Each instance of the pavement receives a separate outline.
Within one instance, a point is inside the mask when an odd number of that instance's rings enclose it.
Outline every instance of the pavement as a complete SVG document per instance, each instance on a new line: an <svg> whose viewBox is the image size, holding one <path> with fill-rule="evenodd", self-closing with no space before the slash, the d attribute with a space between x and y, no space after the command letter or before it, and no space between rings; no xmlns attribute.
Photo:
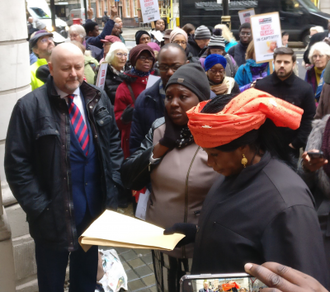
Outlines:
<svg viewBox="0 0 330 292"><path fill-rule="evenodd" d="M128 279L128 291L133 292L155 292L157 291L153 269L153 264L152 259L151 250L139 249L115 248L119 256L127 275ZM129 207L124 209L118 209L118 211L126 215L134 216L133 211L132 205L129 205ZM99 246L99 249L112 249L112 247Z"/></svg>

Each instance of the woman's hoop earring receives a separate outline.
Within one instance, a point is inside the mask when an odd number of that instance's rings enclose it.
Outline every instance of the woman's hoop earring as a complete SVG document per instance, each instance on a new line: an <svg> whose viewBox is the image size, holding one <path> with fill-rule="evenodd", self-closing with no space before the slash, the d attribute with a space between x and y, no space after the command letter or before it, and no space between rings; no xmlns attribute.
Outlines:
<svg viewBox="0 0 330 292"><path fill-rule="evenodd" d="M241 164L245 167L243 168L246 168L246 163L247 165L248 161L244 154L242 154Z"/></svg>

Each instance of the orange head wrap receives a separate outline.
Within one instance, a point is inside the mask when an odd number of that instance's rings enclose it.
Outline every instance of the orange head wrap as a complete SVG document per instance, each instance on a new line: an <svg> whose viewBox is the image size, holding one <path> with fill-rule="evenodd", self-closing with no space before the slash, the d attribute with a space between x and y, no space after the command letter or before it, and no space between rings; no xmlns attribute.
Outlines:
<svg viewBox="0 0 330 292"><path fill-rule="evenodd" d="M287 127L295 130L299 128L303 111L302 109L287 102L262 91L252 88L245 91L234 98L225 106L221 112L214 114L200 113L208 101L201 102L186 113L189 119L188 126L194 138L196 144L204 148L213 148L227 144L252 130L257 130L265 121L267 117L272 120L277 127Z"/></svg>
<svg viewBox="0 0 330 292"><path fill-rule="evenodd" d="M239 289L241 287L235 282L231 282L223 284L222 283L222 287L224 291L228 291L232 289L233 288Z"/></svg>

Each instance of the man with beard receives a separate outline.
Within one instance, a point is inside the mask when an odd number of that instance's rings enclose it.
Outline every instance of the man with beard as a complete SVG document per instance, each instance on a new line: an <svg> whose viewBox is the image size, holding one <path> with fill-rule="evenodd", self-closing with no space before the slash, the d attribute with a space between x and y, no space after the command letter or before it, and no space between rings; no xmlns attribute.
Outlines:
<svg viewBox="0 0 330 292"><path fill-rule="evenodd" d="M48 32L45 30L40 30L35 33L30 39L29 43L30 47L34 53L38 58L36 62L30 66L31 80L31 84L32 90L36 89L45 83L36 77L36 72L39 67L43 65L47 65L50 60L50 58L52 51L55 46L53 39L53 34Z"/></svg>
<svg viewBox="0 0 330 292"><path fill-rule="evenodd" d="M299 158L299 148L303 147L304 148L306 144L308 136L311 130L311 123L315 114L316 109L315 106L314 94L311 85L301 79L294 74L293 69L296 63L296 56L292 48L282 47L276 49L274 53L274 73L262 79L258 79L254 88L267 92L272 95L291 103L303 109L304 111L301 122L300 127L296 130L281 128L286 139L284 142L288 146L288 150L295 158Z"/></svg>
<svg viewBox="0 0 330 292"><path fill-rule="evenodd" d="M85 253L78 243L79 235L106 209L117 209L118 194L122 184L119 171L123 158L119 133L116 123L113 108L108 97L104 91L83 81L84 73L84 54L75 44L65 43L55 47L49 62L50 76L45 84L21 98L14 107L8 129L5 153L5 169L8 183L15 197L27 215L30 233L35 242L38 283L40 292L63 292L67 264L70 257L70 292L95 292L98 258L98 246L93 246Z"/></svg>

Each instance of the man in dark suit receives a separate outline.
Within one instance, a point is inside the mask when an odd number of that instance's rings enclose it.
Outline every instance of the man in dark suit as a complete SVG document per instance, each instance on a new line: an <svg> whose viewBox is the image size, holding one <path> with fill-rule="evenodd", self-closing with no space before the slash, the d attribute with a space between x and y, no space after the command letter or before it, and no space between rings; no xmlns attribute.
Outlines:
<svg viewBox="0 0 330 292"><path fill-rule="evenodd" d="M63 292L67 264L70 257L70 292L95 292L98 258L98 249L96 245L84 252L78 242L79 235L107 208L116 210L118 202L118 192L122 187L119 170L123 161L119 132L115 120L113 108L105 92L83 81L84 73L84 56L78 47L69 43L63 43L54 48L49 63L50 76L45 84L20 99L14 107L8 129L5 153L5 169L8 183L15 197L27 215L30 233L35 242L38 283L40 292Z"/></svg>
<svg viewBox="0 0 330 292"><path fill-rule="evenodd" d="M305 52L303 57L306 64L310 64L309 58L308 57L310 49L316 42L325 41L329 46L330 44L330 21L329 19L328 26L328 30L323 32L317 33L313 35L312 36L310 40L309 44Z"/></svg>

